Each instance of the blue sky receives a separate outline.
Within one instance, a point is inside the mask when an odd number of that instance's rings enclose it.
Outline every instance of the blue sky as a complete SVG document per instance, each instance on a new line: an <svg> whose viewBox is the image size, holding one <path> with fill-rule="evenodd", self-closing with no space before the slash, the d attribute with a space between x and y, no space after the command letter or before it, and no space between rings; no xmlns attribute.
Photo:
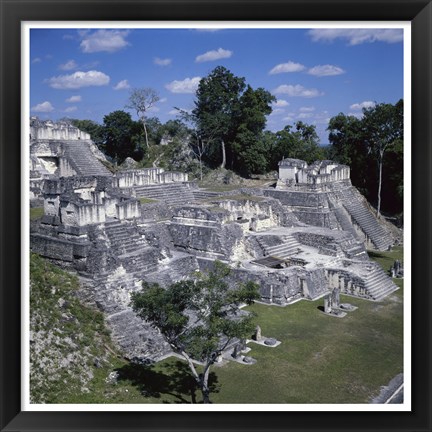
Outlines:
<svg viewBox="0 0 432 432"><path fill-rule="evenodd" d="M30 114L43 119L56 120L63 117L89 119L102 123L104 115L116 110L125 110L131 88L150 87L157 91L161 99L150 114L163 122L176 118L175 106L189 111L193 107L194 93L200 80L220 64L238 76L244 77L253 88L264 87L279 99L267 121L267 129L276 131L299 120L316 126L322 144L329 142L326 130L329 118L341 112L360 116L362 106L371 106L374 102L396 103L403 95L403 33L401 29L387 28L340 29L336 28L296 29L230 29L208 30L187 28L183 29L94 28L90 29L65 28L57 29L31 28L30 33Z"/></svg>

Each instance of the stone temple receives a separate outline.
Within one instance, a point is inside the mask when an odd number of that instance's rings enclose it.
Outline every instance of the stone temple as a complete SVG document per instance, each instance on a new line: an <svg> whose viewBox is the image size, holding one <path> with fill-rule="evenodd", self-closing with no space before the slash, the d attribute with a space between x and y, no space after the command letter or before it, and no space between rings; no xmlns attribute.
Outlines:
<svg viewBox="0 0 432 432"><path fill-rule="evenodd" d="M84 302L98 307L104 313L113 338L126 357L157 360L171 352L157 332L137 318L129 306L130 293L141 288L142 281L156 282L164 286L190 277L195 271L209 269L216 258L231 266L233 280L253 280L260 285L261 302L283 306L302 299L313 300L328 296L334 291L378 302L397 289L391 278L375 263L369 260L366 249L386 250L401 238L401 232L376 218L365 198L351 185L349 167L329 161L318 161L310 165L298 159L284 159L279 164L279 176L276 186L263 188L243 188L233 192L217 193L201 189L183 173L167 172L159 168L120 171L113 175L104 165L104 155L98 151L88 135L67 124L44 122L32 119L30 157L30 205L39 205L43 202L44 216L31 226L31 250L78 275L82 288L78 294Z"/></svg>

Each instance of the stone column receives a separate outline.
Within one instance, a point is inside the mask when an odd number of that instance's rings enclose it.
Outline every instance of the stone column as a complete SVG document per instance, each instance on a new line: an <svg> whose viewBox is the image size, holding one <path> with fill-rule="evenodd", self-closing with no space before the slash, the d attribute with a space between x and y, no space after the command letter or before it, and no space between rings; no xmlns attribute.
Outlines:
<svg viewBox="0 0 432 432"><path fill-rule="evenodd" d="M255 331L255 335L254 333L253 339L256 341L260 341L262 339L261 330L260 326L258 325L257 324Z"/></svg>
<svg viewBox="0 0 432 432"><path fill-rule="evenodd" d="M331 302L332 302L331 307L334 308L338 308L340 304L340 292L339 288L335 288L334 290L333 288Z"/></svg>
<svg viewBox="0 0 432 432"><path fill-rule="evenodd" d="M332 310L331 305L331 294L324 296L324 312L327 313L331 313Z"/></svg>

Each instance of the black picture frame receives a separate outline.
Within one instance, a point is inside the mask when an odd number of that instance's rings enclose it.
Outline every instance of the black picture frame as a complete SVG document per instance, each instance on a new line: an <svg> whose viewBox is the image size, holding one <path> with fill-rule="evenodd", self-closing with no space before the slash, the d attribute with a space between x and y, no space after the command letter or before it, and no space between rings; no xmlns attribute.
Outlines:
<svg viewBox="0 0 432 432"><path fill-rule="evenodd" d="M22 431L289 431L364 431L431 431L431 312L431 233L430 229L431 209L431 124L432 6L430 0L258 0L252 1L230 0L128 0L124 1L72 0L0 0L1 30L1 46L0 171L1 175L0 258L1 295L0 304L0 359L0 431ZM21 192L22 183L20 177L21 155L21 70L21 21L107 21L184 20L285 21L411 21L412 25L412 233L412 390L412 412L313 412L313 405L310 411L300 412L21 412L20 328L21 318Z"/></svg>

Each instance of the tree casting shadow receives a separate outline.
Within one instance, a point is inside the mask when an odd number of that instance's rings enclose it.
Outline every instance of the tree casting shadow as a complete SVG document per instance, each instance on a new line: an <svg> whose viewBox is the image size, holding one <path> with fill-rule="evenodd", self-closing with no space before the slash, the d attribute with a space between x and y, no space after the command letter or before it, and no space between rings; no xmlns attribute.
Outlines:
<svg viewBox="0 0 432 432"><path fill-rule="evenodd" d="M189 404L202 403L200 391L194 379L191 375L188 365L178 360L172 363L164 364L163 371L157 371L154 365L142 365L134 363L130 363L115 370L119 374L118 381L127 381L132 385L136 387L144 397L153 397L158 399L165 395L169 395L177 398L174 402L163 399L161 403L185 403ZM209 384L212 393L219 392L218 379L214 372L210 372Z"/></svg>

